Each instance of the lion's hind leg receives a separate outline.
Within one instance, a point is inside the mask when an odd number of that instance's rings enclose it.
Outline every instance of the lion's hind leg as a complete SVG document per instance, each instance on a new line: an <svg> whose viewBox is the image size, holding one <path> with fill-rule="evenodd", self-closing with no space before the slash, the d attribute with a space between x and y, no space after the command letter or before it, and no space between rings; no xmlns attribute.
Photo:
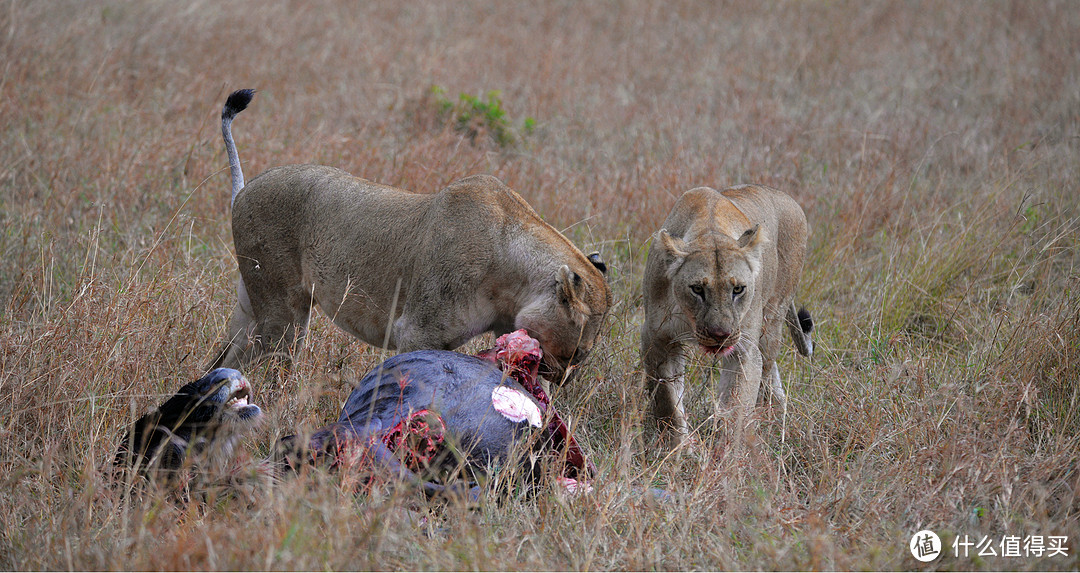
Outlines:
<svg viewBox="0 0 1080 573"><path fill-rule="evenodd" d="M242 278L237 281L237 303L229 322L227 335L221 346L219 354L215 361L208 366L207 371L219 368L230 368L239 370L246 366L256 357L252 355L254 349L253 345L256 323L244 282Z"/></svg>
<svg viewBox="0 0 1080 573"><path fill-rule="evenodd" d="M257 293L253 296L241 277L237 287L238 301L229 325L228 336L225 341L223 351L212 368L225 367L243 370L268 355L280 356L291 362L293 352L301 347L309 325L312 300L310 292L305 289L292 289L271 301Z"/></svg>
<svg viewBox="0 0 1080 573"><path fill-rule="evenodd" d="M781 380L781 376L774 360L769 367L765 370L762 381L767 383L772 397L777 403L781 409L786 411L787 398Z"/></svg>

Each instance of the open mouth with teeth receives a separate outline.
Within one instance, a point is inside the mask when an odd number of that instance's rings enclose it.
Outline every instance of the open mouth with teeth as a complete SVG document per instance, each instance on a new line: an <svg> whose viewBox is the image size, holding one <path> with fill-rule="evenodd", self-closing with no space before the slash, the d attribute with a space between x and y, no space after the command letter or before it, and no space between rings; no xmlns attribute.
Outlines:
<svg viewBox="0 0 1080 573"><path fill-rule="evenodd" d="M251 397L251 391L250 386L245 378L236 379L230 380L227 390L228 394L223 406L224 409L235 413L238 418L245 420L261 416L261 409L250 401Z"/></svg>
<svg viewBox="0 0 1080 573"><path fill-rule="evenodd" d="M226 408L239 409L249 406L250 390L247 384L242 381L233 382L230 393L225 403Z"/></svg>

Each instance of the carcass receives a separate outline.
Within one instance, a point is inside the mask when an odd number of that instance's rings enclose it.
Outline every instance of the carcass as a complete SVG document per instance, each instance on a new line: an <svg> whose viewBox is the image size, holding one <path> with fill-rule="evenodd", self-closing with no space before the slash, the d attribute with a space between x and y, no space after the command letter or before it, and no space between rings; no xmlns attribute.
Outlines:
<svg viewBox="0 0 1080 573"><path fill-rule="evenodd" d="M417 486L430 495L456 493L475 498L479 493L479 483L501 468L513 468L532 484L547 472L572 491L589 487L584 483L595 471L541 386L537 372L543 355L538 342L522 329L499 337L494 348L473 356L448 351L424 350L400 354L385 361L359 381L343 407L338 421L313 433L307 441L291 436L283 439L278 448L280 461L296 470L309 463L341 469L365 466L365 471L396 476Z"/></svg>

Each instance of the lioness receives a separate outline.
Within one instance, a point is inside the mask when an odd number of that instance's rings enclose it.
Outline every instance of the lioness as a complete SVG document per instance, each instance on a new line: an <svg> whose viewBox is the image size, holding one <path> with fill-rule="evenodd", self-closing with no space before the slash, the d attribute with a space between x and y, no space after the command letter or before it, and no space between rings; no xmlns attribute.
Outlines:
<svg viewBox="0 0 1080 573"><path fill-rule="evenodd" d="M783 408L787 404L775 361L779 349L781 324L785 322L800 354L811 356L813 320L805 309L795 312L794 297L806 250L807 226L803 212L796 202L780 191L758 185L742 185L719 191L704 187L689 190L679 199L651 244L643 280L645 320L642 330L641 356L652 398L652 413L669 447L677 446L688 434L683 398L684 365L688 349L695 345L720 359L720 398L726 403L736 402L740 417L749 414L756 402L762 377L770 381L773 394Z"/></svg>
<svg viewBox="0 0 1080 573"><path fill-rule="evenodd" d="M268 170L245 184L231 130L232 119L249 104L254 90L239 90L229 96L222 112L222 130L232 175L232 228L239 269L238 300L224 348L214 367L243 367L270 351L289 351L301 343L315 304L340 328L367 343L398 350L453 349L487 330L502 334L524 327L544 349L543 375L560 384L571 377L572 367L588 356L613 299L604 275L606 267L597 252L587 257L559 232L543 221L519 195L491 175L463 178L436 194L416 194L361 179L329 166L289 165Z"/></svg>

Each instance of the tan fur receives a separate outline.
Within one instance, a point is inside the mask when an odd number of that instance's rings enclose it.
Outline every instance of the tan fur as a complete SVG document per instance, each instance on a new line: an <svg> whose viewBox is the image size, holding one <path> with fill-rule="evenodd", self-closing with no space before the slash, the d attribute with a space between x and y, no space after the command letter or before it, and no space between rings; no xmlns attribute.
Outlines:
<svg viewBox="0 0 1080 573"><path fill-rule="evenodd" d="M599 262L594 263L552 226L545 223L519 195L494 177L481 175L462 179L436 194L416 194L361 179L329 166L291 165L266 170L235 194L232 216L233 233L241 280L226 347L216 366L242 367L270 351L289 352L301 343L308 324L311 305L315 305L345 331L370 344L405 351L420 349L453 349L487 330L500 334L523 328L542 344L547 377L562 382L570 367L588 356L613 299ZM231 146L229 124L235 112L227 106L222 118L227 148Z"/></svg>
<svg viewBox="0 0 1080 573"><path fill-rule="evenodd" d="M807 224L800 206L784 193L763 186L745 185L719 191L703 187L686 192L675 205L652 244L643 279L645 322L642 328L641 356L652 398L652 412L669 447L677 446L687 436L688 428L683 401L685 359L690 348L696 347L719 356L720 398L727 404L736 404L740 420L750 413L756 402L763 375L768 381L781 407L787 404L775 362L779 347L781 325L786 322L800 352L809 355L812 350L809 314L803 331L794 306L794 296L806 252Z"/></svg>

